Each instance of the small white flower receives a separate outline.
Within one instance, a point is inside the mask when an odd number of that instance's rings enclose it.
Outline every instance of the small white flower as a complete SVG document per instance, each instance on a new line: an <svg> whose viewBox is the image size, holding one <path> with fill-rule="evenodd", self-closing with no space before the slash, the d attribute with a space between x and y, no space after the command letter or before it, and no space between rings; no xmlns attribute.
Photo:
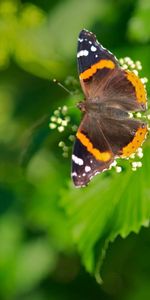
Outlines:
<svg viewBox="0 0 150 300"><path fill-rule="evenodd" d="M59 126L58 129L59 132L63 132L64 131L64 127L63 126Z"/></svg>
<svg viewBox="0 0 150 300"><path fill-rule="evenodd" d="M148 80L145 76L144 78L141 78L141 82L144 84L148 82Z"/></svg>
<svg viewBox="0 0 150 300"><path fill-rule="evenodd" d="M75 132L76 132L78 128L77 125L73 125L72 127L72 131Z"/></svg>
<svg viewBox="0 0 150 300"><path fill-rule="evenodd" d="M50 129L54 129L58 126L56 124L52 123L49 124Z"/></svg>
<svg viewBox="0 0 150 300"><path fill-rule="evenodd" d="M130 156L131 159L134 159L135 157L135 153L132 153Z"/></svg>
<svg viewBox="0 0 150 300"><path fill-rule="evenodd" d="M132 167L132 171L136 171L138 169L136 167Z"/></svg>
<svg viewBox="0 0 150 300"><path fill-rule="evenodd" d="M63 154L62 154L64 158L68 158L68 152L63 152Z"/></svg>
<svg viewBox="0 0 150 300"><path fill-rule="evenodd" d="M67 126L68 124L67 120L62 120L62 126Z"/></svg>
<svg viewBox="0 0 150 300"><path fill-rule="evenodd" d="M57 123L60 124L62 123L62 119L60 118L61 117L57 118Z"/></svg>
<svg viewBox="0 0 150 300"><path fill-rule="evenodd" d="M141 158L143 157L143 153L142 152L138 152L137 155L140 159Z"/></svg>
<svg viewBox="0 0 150 300"><path fill-rule="evenodd" d="M127 64L123 64L122 67L125 71L126 70L128 69L128 65Z"/></svg>
<svg viewBox="0 0 150 300"><path fill-rule="evenodd" d="M137 167L137 162L132 162L132 167L135 168Z"/></svg>
<svg viewBox="0 0 150 300"><path fill-rule="evenodd" d="M122 169L120 166L116 166L116 172L119 173L123 170Z"/></svg>
<svg viewBox="0 0 150 300"><path fill-rule="evenodd" d="M65 145L63 148L64 153L65 152L68 152L68 147Z"/></svg>
<svg viewBox="0 0 150 300"><path fill-rule="evenodd" d="M130 66L133 70L135 68L135 64L132 62Z"/></svg>
<svg viewBox="0 0 150 300"><path fill-rule="evenodd" d="M122 58L120 58L119 61L122 66L124 63L124 59Z"/></svg>
<svg viewBox="0 0 150 300"><path fill-rule="evenodd" d="M66 144L62 141L60 141L58 145L60 147L64 147L65 145Z"/></svg>
<svg viewBox="0 0 150 300"><path fill-rule="evenodd" d="M129 118L133 118L133 113L129 112L128 114Z"/></svg>
<svg viewBox="0 0 150 300"><path fill-rule="evenodd" d="M75 136L74 135L70 135L69 138L69 140L73 142L75 140Z"/></svg>
<svg viewBox="0 0 150 300"><path fill-rule="evenodd" d="M135 65L138 70L142 70L142 66L140 61L137 61L136 60Z"/></svg>
<svg viewBox="0 0 150 300"><path fill-rule="evenodd" d="M55 110L54 113L55 116L59 116L60 114L59 110Z"/></svg>
<svg viewBox="0 0 150 300"><path fill-rule="evenodd" d="M137 167L142 167L142 162L140 161L138 162L137 163Z"/></svg>
<svg viewBox="0 0 150 300"><path fill-rule="evenodd" d="M115 167L117 165L117 161L115 159L114 162L111 163L111 167Z"/></svg>
<svg viewBox="0 0 150 300"><path fill-rule="evenodd" d="M136 115L137 118L141 118L142 114L139 112L137 112Z"/></svg>
<svg viewBox="0 0 150 300"><path fill-rule="evenodd" d="M68 107L67 106L63 106L62 109L62 113L65 114L67 113L68 109Z"/></svg>
<svg viewBox="0 0 150 300"><path fill-rule="evenodd" d="M140 146L137 150L138 154L139 153L143 152L142 146L141 148Z"/></svg>
<svg viewBox="0 0 150 300"><path fill-rule="evenodd" d="M138 75L138 71L137 70L133 70L133 72L137 77Z"/></svg>
<svg viewBox="0 0 150 300"><path fill-rule="evenodd" d="M56 122L57 118L54 116L52 116L50 120L53 122Z"/></svg>

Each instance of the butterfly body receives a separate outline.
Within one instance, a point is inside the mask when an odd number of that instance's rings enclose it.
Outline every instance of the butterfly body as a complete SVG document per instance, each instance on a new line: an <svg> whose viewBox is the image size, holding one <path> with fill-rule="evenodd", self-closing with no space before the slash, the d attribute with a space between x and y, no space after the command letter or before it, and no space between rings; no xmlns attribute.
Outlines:
<svg viewBox="0 0 150 300"><path fill-rule="evenodd" d="M139 78L133 73L129 71L125 71L120 67L116 58L97 41L94 34L86 30L82 30L79 35L77 53L78 69L81 86L86 100L77 104L78 108L82 111L83 117L76 136L72 158L72 175L73 181L76 187L86 186L93 176L110 168L113 162L116 157L128 157L135 152L137 148L141 146L147 134L147 124L139 120L129 118L129 112L134 111L145 111L147 104L145 88Z"/></svg>
<svg viewBox="0 0 150 300"><path fill-rule="evenodd" d="M111 119L119 119L121 120L125 118L128 118L128 112L125 111L120 109L121 108L111 106L106 103L102 103L98 100L100 99L95 99L95 101L88 100L80 102L77 105L78 108L84 113L90 114L91 117L101 119L104 117L108 117Z"/></svg>

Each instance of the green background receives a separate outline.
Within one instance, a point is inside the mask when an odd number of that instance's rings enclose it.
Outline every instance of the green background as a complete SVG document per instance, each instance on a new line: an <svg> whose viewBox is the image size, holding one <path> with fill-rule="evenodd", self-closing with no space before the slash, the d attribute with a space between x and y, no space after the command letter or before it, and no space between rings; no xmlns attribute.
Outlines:
<svg viewBox="0 0 150 300"><path fill-rule="evenodd" d="M150 28L149 24L150 14L150 0L144 0L91 0L54 0L10 1L0 0L0 7L0 299L5 300L14 299L31 300L110 299L137 300L150 298L150 231L148 227L150 214L150 168L149 164L150 150L149 139L144 145L143 167L135 173L126 163L121 174L117 174L113 171L96 177L85 190L75 190L70 179L70 158L64 159L58 144L60 140L67 140L68 133L60 133L56 130L50 130L48 126L50 116L58 106L68 105L72 106L73 122L79 124L80 115L74 105L83 97L78 82L76 59L76 49L78 33L82 28L86 28L96 34L99 41L119 58L128 56L135 60L141 60L143 67L142 76L150 78ZM53 77L68 84L68 89L78 89L77 97L71 97L63 90L52 82ZM100 280L99 271L101 265L101 276L104 284L100 285L94 279ZM103 254L107 255L102 265Z"/></svg>

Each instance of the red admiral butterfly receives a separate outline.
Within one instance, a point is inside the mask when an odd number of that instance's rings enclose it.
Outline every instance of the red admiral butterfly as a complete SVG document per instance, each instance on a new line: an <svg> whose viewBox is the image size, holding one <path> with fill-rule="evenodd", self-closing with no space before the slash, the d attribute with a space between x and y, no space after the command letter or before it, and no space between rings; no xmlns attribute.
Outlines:
<svg viewBox="0 0 150 300"><path fill-rule="evenodd" d="M83 118L77 132L72 157L72 175L73 181L76 187L86 186L93 176L109 168L116 157L120 157L127 158L139 148L145 139L148 130L147 124L139 120L129 118L129 112L145 111L147 106L146 93L144 86L141 81L133 72L124 70L120 67L116 57L106 49L96 40L96 36L92 33L86 30L82 30L79 35L78 41L77 58L79 75L81 86L86 99L82 102L78 103L78 107L83 113Z"/></svg>

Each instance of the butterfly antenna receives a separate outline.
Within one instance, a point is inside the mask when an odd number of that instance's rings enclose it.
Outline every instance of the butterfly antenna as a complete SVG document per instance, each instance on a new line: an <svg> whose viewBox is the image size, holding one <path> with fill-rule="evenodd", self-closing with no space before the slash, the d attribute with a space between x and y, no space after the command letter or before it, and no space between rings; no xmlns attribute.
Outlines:
<svg viewBox="0 0 150 300"><path fill-rule="evenodd" d="M53 79L54 84L55 83L62 88L68 93L71 95L73 95L73 92L72 92L68 89L56 79Z"/></svg>

